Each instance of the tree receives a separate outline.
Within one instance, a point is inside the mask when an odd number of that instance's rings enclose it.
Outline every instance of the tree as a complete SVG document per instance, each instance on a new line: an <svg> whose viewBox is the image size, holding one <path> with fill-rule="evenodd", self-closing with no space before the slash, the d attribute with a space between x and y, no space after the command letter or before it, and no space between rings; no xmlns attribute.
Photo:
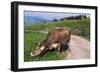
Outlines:
<svg viewBox="0 0 100 73"><path fill-rule="evenodd" d="M55 17L53 21L55 22L58 21Z"/></svg>
<svg viewBox="0 0 100 73"><path fill-rule="evenodd" d="M60 21L64 21L64 18L61 18Z"/></svg>

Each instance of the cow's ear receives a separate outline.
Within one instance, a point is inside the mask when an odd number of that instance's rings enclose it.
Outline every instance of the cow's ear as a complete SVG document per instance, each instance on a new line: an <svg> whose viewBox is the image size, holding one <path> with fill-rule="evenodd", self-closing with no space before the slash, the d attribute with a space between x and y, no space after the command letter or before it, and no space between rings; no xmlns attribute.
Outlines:
<svg viewBox="0 0 100 73"><path fill-rule="evenodd" d="M40 45L40 42L37 42L38 45Z"/></svg>

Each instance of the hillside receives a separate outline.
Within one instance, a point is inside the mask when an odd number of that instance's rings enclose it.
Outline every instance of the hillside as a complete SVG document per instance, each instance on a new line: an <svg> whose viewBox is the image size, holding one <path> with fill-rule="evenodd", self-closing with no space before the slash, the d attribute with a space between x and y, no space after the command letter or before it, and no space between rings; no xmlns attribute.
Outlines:
<svg viewBox="0 0 100 73"><path fill-rule="evenodd" d="M42 23L38 25L39 24L35 24L30 26L25 26L24 29L25 27L25 32L26 32L41 31L39 30L45 31L43 30L48 31L50 29L51 29L55 27L66 27L71 28L72 32L72 34L80 35L86 37L88 40L90 37L89 38L90 34L90 23L89 19L86 19L82 20L70 20L58 21L54 22Z"/></svg>

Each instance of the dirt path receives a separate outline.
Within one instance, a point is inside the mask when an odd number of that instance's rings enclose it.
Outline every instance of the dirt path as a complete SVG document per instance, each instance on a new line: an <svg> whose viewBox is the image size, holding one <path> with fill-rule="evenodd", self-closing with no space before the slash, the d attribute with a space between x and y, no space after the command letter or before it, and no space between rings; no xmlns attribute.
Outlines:
<svg viewBox="0 0 100 73"><path fill-rule="evenodd" d="M86 59L90 58L90 42L84 38L76 35L71 35L70 45L69 45L71 52L69 54L69 58L68 56L65 58L70 59Z"/></svg>
<svg viewBox="0 0 100 73"><path fill-rule="evenodd" d="M80 36L75 35L71 35L71 38L69 46L70 50L70 51L65 58L66 59L86 59L90 58L90 42L84 38ZM43 31L39 31L39 32L47 34L49 32Z"/></svg>

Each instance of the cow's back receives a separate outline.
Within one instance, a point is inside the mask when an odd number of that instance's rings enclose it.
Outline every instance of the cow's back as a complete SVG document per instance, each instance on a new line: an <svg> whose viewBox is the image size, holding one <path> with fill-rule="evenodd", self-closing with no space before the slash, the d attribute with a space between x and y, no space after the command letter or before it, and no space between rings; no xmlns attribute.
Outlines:
<svg viewBox="0 0 100 73"><path fill-rule="evenodd" d="M49 41L52 41L54 43L64 42L62 43L66 42L66 43L70 41L71 30L67 28L55 28L57 29L53 29L48 33L48 37L47 37Z"/></svg>

